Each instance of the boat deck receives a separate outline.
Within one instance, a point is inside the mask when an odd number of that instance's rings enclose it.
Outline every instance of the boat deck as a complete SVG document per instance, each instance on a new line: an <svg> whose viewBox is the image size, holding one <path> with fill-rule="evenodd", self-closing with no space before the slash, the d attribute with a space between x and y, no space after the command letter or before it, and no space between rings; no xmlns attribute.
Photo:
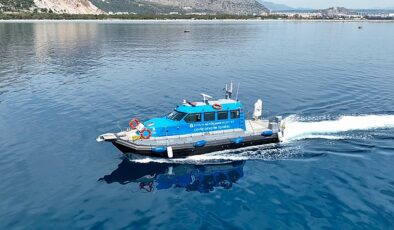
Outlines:
<svg viewBox="0 0 394 230"><path fill-rule="evenodd" d="M245 120L246 130L245 132L247 135L252 134L260 133L266 130L270 129L270 124L268 120Z"/></svg>
<svg viewBox="0 0 394 230"><path fill-rule="evenodd" d="M214 141L224 139L228 139L240 137L244 137L258 135L267 130L272 130L275 134L278 130L272 129L273 126L274 125L267 120L246 120L245 122L246 128L246 132L242 129L237 129L214 131L210 132L198 133L182 135L176 135L164 137L154 137L149 139L132 141L131 136L133 131L129 132L122 132L117 134L118 138L119 138L125 141L132 142L136 145L146 145L150 146L163 145L167 146L172 145L192 143L202 140L210 141Z"/></svg>

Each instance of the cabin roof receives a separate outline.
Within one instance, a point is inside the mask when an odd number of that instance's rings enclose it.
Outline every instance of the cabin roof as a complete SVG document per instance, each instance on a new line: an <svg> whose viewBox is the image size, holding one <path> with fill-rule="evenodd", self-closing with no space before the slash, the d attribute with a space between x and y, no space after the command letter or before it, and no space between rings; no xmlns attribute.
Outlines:
<svg viewBox="0 0 394 230"><path fill-rule="evenodd" d="M218 99L220 100L212 101L208 101L208 104L207 104L203 102L193 102L192 105L188 103L184 103L178 106L175 110L186 113L192 113L211 112L218 111L211 106L215 104L215 103L220 104L223 106L222 110L231 110L242 109L242 105L240 101L238 101L230 99Z"/></svg>

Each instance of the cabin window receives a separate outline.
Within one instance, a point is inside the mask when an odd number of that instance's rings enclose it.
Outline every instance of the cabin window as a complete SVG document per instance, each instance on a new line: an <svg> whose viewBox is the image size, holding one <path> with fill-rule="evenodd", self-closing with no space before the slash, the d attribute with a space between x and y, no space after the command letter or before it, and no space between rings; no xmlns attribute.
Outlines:
<svg viewBox="0 0 394 230"><path fill-rule="evenodd" d="M201 113L191 113L193 114L189 114L185 117L184 121L188 123L199 122L201 121Z"/></svg>
<svg viewBox="0 0 394 230"><path fill-rule="evenodd" d="M208 112L204 113L204 121L211 121L215 120L215 112Z"/></svg>
<svg viewBox="0 0 394 230"><path fill-rule="evenodd" d="M171 112L168 116L167 114L167 118L173 120L178 121L182 120L182 118L187 114L185 113L174 110L175 111Z"/></svg>
<svg viewBox="0 0 394 230"><path fill-rule="evenodd" d="M228 111L222 111L218 112L218 120L224 120L228 119Z"/></svg>
<svg viewBox="0 0 394 230"><path fill-rule="evenodd" d="M230 112L230 117L231 119L235 119L240 118L240 110L233 110L231 111Z"/></svg>

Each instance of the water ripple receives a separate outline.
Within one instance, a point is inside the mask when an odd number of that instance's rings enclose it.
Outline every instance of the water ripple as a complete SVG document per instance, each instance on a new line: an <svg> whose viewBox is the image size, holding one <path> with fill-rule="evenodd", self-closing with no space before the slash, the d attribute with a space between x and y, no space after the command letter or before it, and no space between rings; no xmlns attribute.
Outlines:
<svg viewBox="0 0 394 230"><path fill-rule="evenodd" d="M147 229L176 227L191 229L217 228L274 229L286 228L387 229L394 225L393 131L394 79L394 52L392 23L363 22L363 30L357 30L358 23L331 22L227 21L194 21L147 22L105 21L0 23L0 172L4 180L0 187L0 229L46 228L73 229L99 228L108 229L141 227ZM126 126L132 116L142 120L167 113L182 99L198 100L202 91L217 98L223 96L222 85L229 80L240 83L239 98L245 106L245 110L249 116L256 98L264 98L264 116L269 117L280 114L288 118L286 133L288 140L280 144L212 153L207 155L174 160L147 158L125 158L112 145L98 144L93 139L100 133L116 131ZM185 27L192 32L185 34Z"/></svg>

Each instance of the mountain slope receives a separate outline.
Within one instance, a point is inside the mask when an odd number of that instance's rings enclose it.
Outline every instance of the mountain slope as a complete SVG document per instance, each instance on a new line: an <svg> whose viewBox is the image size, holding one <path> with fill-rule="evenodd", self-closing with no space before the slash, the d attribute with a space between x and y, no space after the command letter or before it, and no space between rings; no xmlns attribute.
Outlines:
<svg viewBox="0 0 394 230"><path fill-rule="evenodd" d="M293 8L284 4L280 4L271 2L263 1L259 0L259 2L272 11L280 11L293 10L296 8Z"/></svg>
<svg viewBox="0 0 394 230"><path fill-rule="evenodd" d="M272 11L304 11L313 10L312 8L298 7L293 7L287 6L289 5L275 3L261 0L258 0L258 2L259 2Z"/></svg>
<svg viewBox="0 0 394 230"><path fill-rule="evenodd" d="M38 11L48 11L56 13L77 14L101 14L107 12L131 12L143 14L167 14L172 12L185 13L227 14L234 15L261 15L269 12L269 10L260 3L255 0L0 0L0 11L32 11L38 8Z"/></svg>
<svg viewBox="0 0 394 230"><path fill-rule="evenodd" d="M250 15L255 14L259 15L268 12L269 10L255 0L104 0L92 0L92 3L105 11L110 11L117 12L115 11L142 13L168 13L172 11L183 12L199 12L210 13L229 14Z"/></svg>
<svg viewBox="0 0 394 230"><path fill-rule="evenodd" d="M264 13L268 11L263 5L258 2L254 0L150 0L148 1L164 5L175 6L185 9L190 9L198 11L205 11L217 13L235 14L246 15L256 14L260 14Z"/></svg>
<svg viewBox="0 0 394 230"><path fill-rule="evenodd" d="M350 14L357 14L354 10L350 10L346 8L342 7L330 7L330 8L322 10L318 10L324 15L329 16L341 14L349 15Z"/></svg>
<svg viewBox="0 0 394 230"><path fill-rule="evenodd" d="M39 8L44 8L49 9L56 13L81 14L98 14L103 13L103 11L99 9L88 0L34 0L35 5Z"/></svg>
<svg viewBox="0 0 394 230"><path fill-rule="evenodd" d="M132 0L91 0L92 3L96 6L104 11L109 12L131 12L140 14L155 13L155 14L160 13L167 13L177 11L183 11L180 8L172 6L166 6L146 1Z"/></svg>

